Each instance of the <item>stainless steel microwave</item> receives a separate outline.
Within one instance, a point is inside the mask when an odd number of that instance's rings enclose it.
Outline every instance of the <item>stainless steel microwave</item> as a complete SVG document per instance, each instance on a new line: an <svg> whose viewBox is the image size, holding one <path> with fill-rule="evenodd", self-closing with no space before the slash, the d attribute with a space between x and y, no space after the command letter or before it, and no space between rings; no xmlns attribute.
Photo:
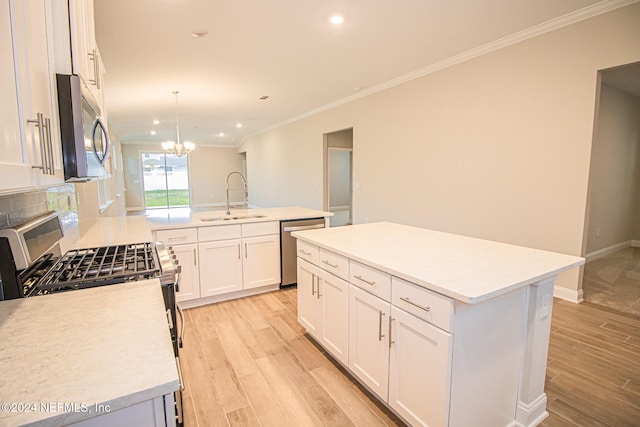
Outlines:
<svg viewBox="0 0 640 427"><path fill-rule="evenodd" d="M104 165L109 153L109 138L106 125L101 118L97 108L82 94L80 78L76 75L57 74L57 84L61 139L65 180L70 181L102 177L107 174Z"/></svg>

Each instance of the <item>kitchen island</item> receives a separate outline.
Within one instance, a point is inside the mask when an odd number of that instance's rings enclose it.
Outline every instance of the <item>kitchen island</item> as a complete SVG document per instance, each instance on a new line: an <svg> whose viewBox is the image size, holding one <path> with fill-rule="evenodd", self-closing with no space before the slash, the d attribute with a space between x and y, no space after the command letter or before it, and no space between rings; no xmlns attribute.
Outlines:
<svg viewBox="0 0 640 427"><path fill-rule="evenodd" d="M293 233L298 240L298 318L309 334L383 402L412 425L449 426L535 426L547 416L544 387L554 281L558 273L585 263L582 258L390 223L375 223Z"/></svg>
<svg viewBox="0 0 640 427"><path fill-rule="evenodd" d="M93 288L44 296L4 301L0 305L0 369L2 376L0 383L1 408L0 413L0 425L59 426L75 423L79 425L174 425L173 393L180 387L179 376L169 333L161 288L158 279Z"/></svg>

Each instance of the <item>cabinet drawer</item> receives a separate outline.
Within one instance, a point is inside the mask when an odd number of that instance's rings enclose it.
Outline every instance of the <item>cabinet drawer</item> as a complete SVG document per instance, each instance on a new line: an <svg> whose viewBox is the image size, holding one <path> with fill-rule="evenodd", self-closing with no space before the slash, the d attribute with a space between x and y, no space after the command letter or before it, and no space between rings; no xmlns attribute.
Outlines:
<svg viewBox="0 0 640 427"><path fill-rule="evenodd" d="M197 242L197 233L196 228L183 228L179 229L158 230L155 232L157 241L162 241L167 245L180 244L193 243Z"/></svg>
<svg viewBox="0 0 640 427"><path fill-rule="evenodd" d="M392 304L448 332L453 332L453 301L445 296L435 293L424 288L393 276L392 281Z"/></svg>
<svg viewBox="0 0 640 427"><path fill-rule="evenodd" d="M275 221L270 222L266 222L248 223L241 225L242 229L242 237L249 237L269 235L278 234L280 233L280 227L279 222Z"/></svg>
<svg viewBox="0 0 640 427"><path fill-rule="evenodd" d="M297 238L297 256L310 262L313 264L318 265L319 261L319 248L316 246L303 241Z"/></svg>
<svg viewBox="0 0 640 427"><path fill-rule="evenodd" d="M234 225L217 226L203 227L198 227L198 241L201 242L223 240L236 239L241 237L241 227L238 223Z"/></svg>
<svg viewBox="0 0 640 427"><path fill-rule="evenodd" d="M345 257L326 250L319 248L319 266L323 269L332 273L341 278L345 280L349 280L349 259Z"/></svg>
<svg viewBox="0 0 640 427"><path fill-rule="evenodd" d="M349 282L389 302L391 298L391 275L376 269L352 260L350 260L349 271L350 269L350 275Z"/></svg>

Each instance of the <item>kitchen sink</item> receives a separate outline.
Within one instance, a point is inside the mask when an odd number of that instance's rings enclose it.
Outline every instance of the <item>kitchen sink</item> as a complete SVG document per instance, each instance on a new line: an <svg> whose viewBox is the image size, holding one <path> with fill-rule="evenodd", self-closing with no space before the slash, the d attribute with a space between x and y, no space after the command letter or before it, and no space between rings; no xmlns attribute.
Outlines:
<svg viewBox="0 0 640 427"><path fill-rule="evenodd" d="M234 215L230 216L219 217L209 218L203 218L200 220L206 222L225 221L238 220L249 219L264 218L267 216L265 215Z"/></svg>

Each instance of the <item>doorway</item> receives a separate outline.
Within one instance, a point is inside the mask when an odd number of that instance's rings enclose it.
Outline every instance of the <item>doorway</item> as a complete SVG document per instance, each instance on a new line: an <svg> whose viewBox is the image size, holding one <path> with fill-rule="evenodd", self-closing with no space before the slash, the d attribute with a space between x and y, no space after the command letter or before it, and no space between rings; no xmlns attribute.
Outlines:
<svg viewBox="0 0 640 427"><path fill-rule="evenodd" d="M141 153L141 160L143 175L143 188L145 209L163 209L177 207L190 207L189 175L188 156L178 156L161 152L156 152L146 151Z"/></svg>
<svg viewBox="0 0 640 427"><path fill-rule="evenodd" d="M352 184L353 156L353 128L324 134L324 210L335 214L330 219L330 227L349 225L352 224L353 212Z"/></svg>
<svg viewBox="0 0 640 427"><path fill-rule="evenodd" d="M640 63L636 63L599 71L588 192L588 200L583 253L588 262L584 266L581 291L585 301L633 314L640 315L640 220L640 154Z"/></svg>

